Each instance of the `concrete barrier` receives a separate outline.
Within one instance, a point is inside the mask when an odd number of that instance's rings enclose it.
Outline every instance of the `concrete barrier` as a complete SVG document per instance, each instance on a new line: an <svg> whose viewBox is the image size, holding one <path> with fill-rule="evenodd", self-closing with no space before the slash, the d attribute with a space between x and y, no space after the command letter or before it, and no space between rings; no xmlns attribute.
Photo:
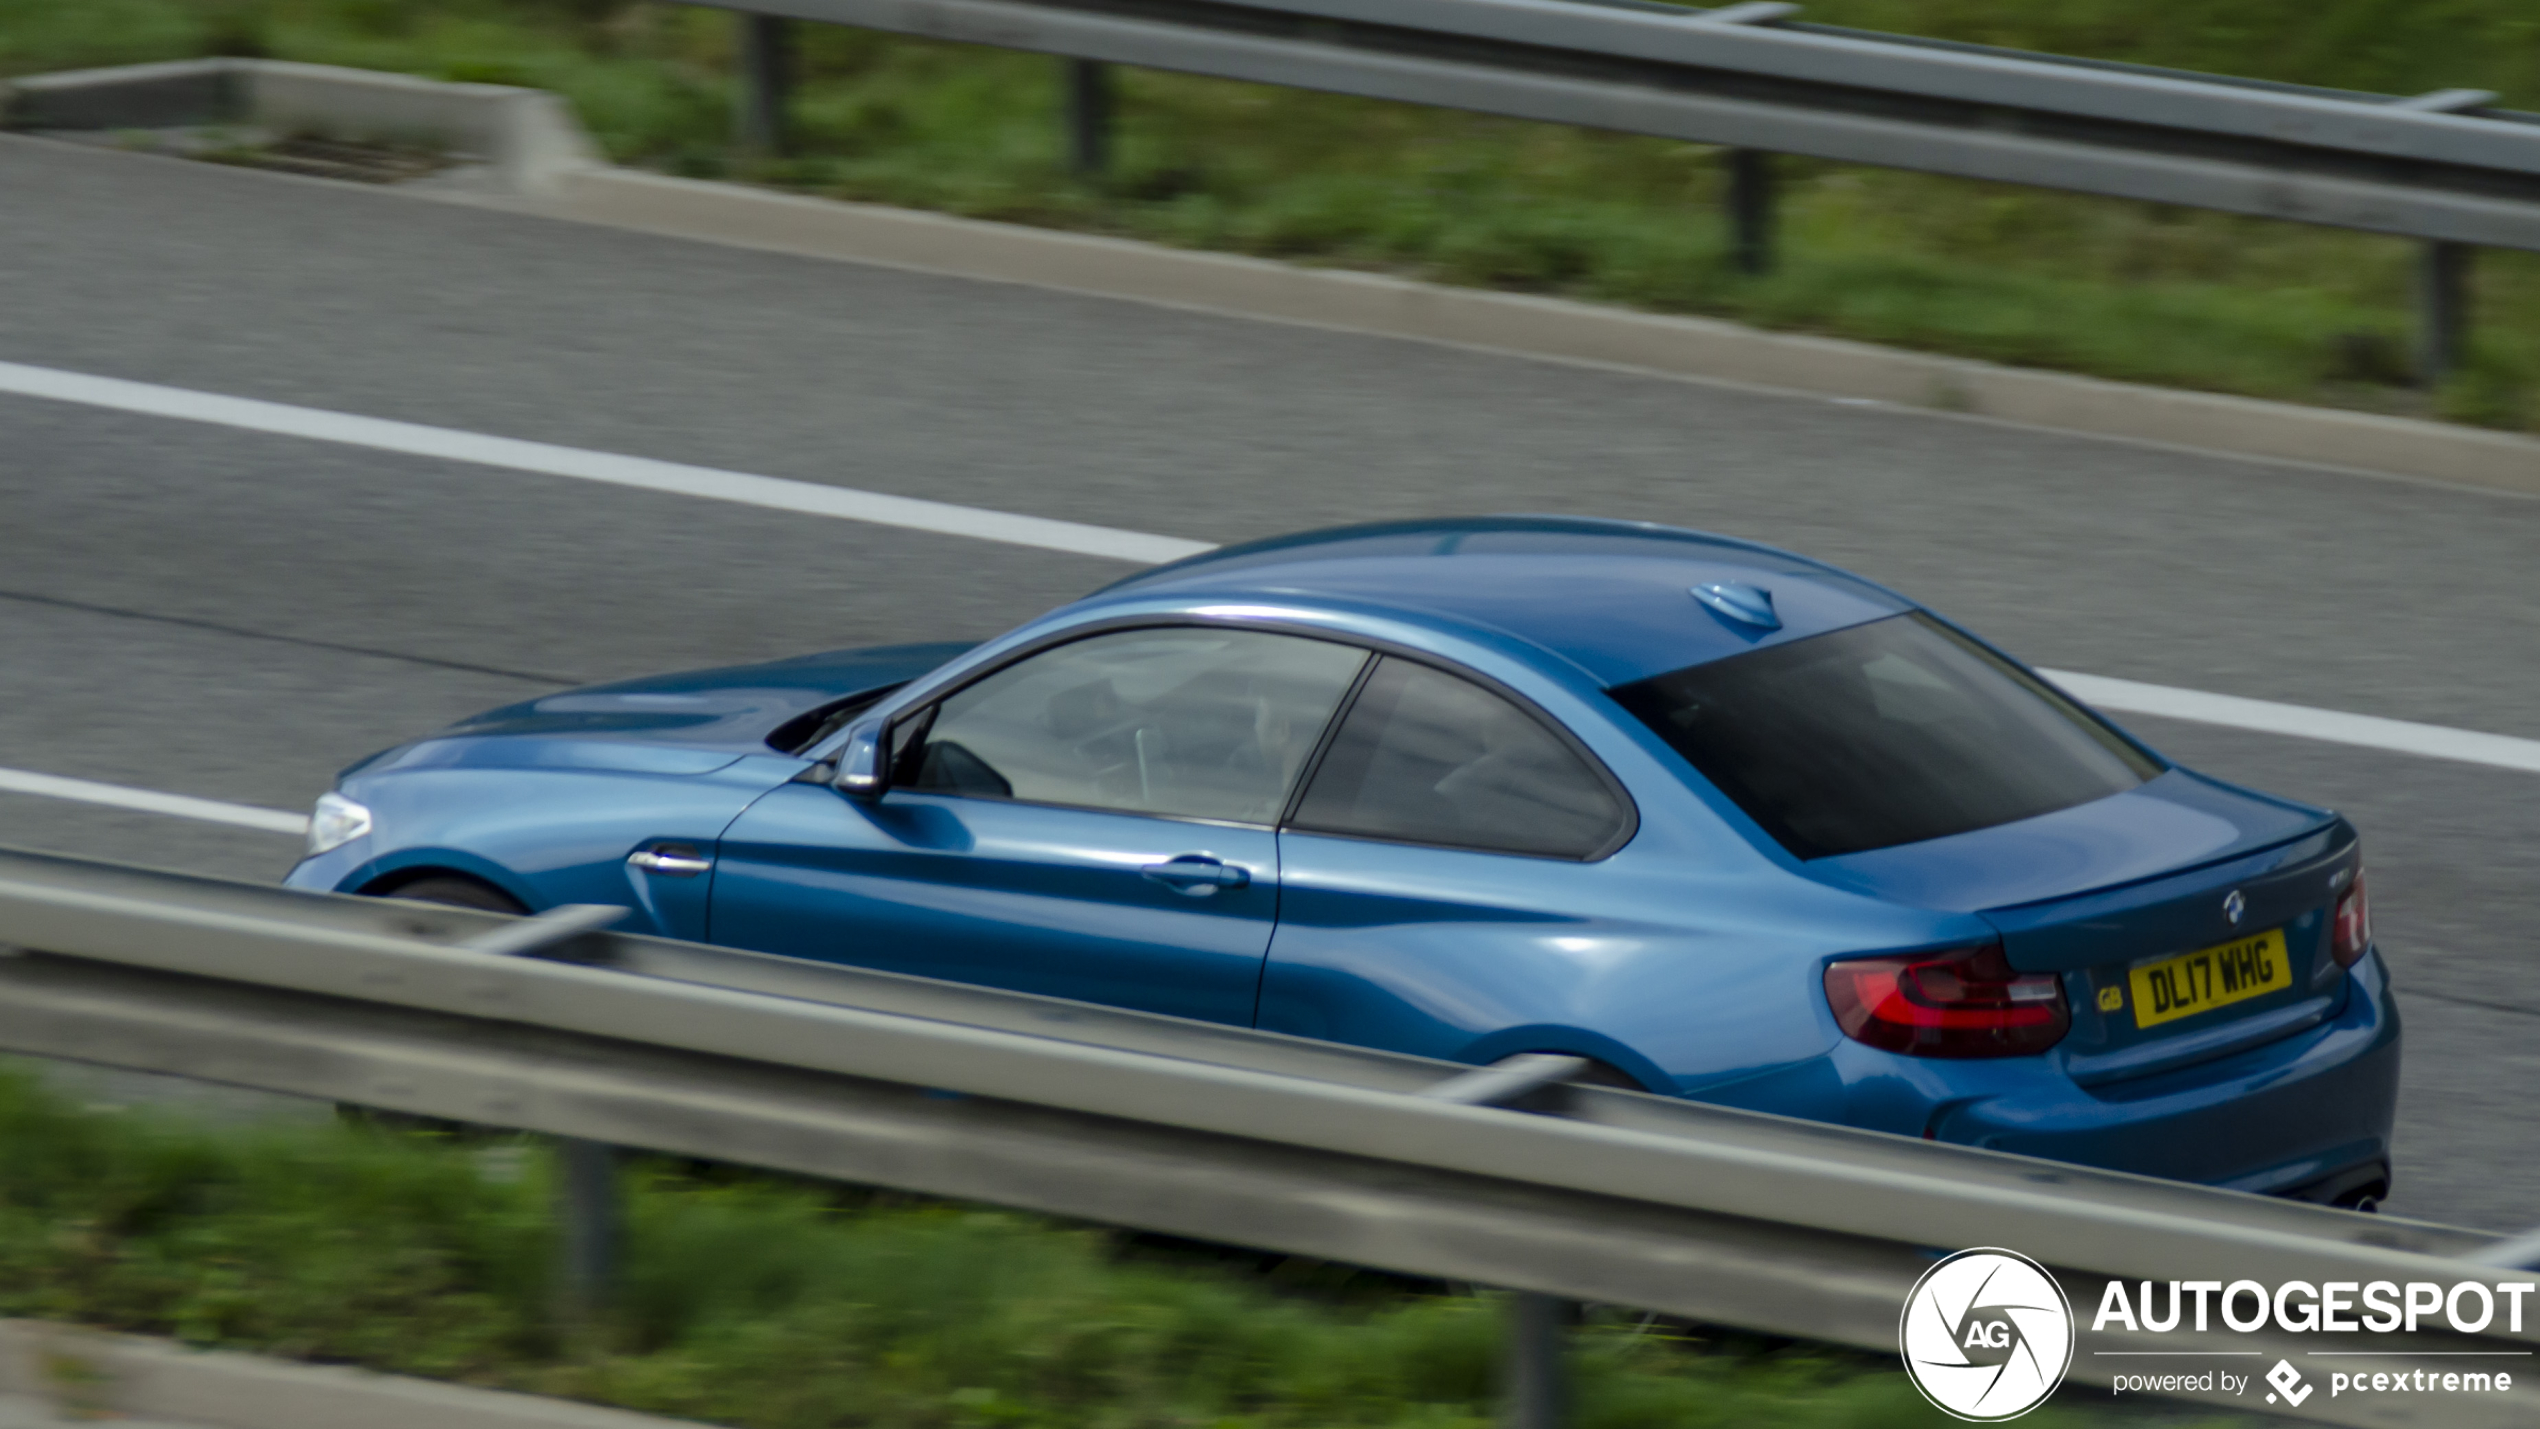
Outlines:
<svg viewBox="0 0 2540 1429"><path fill-rule="evenodd" d="M202 59L33 76L0 83L0 118L11 128L71 130L146 128L237 122L244 108L239 89L239 60Z"/></svg>
<svg viewBox="0 0 2540 1429"><path fill-rule="evenodd" d="M601 165L600 156L563 100L547 92L510 86L433 81L401 74L258 59L209 59L35 76L0 86L0 112L13 129L108 130L237 125L283 135L434 148L485 163L493 191L527 200L551 193L561 175Z"/></svg>

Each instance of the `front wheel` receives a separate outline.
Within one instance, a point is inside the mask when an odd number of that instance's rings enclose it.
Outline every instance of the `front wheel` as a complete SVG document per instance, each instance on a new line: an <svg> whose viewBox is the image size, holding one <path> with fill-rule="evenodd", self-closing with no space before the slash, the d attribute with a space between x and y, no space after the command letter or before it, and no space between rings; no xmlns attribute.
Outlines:
<svg viewBox="0 0 2540 1429"><path fill-rule="evenodd" d="M375 896L438 904L520 916L526 916L530 910L502 890L480 880L460 875L431 875L395 886Z"/></svg>
<svg viewBox="0 0 2540 1429"><path fill-rule="evenodd" d="M373 895L520 916L531 911L505 892L483 881L459 875L430 875ZM341 1122L366 1129L454 1137L468 1135L473 1129L466 1123L339 1102L335 1109Z"/></svg>

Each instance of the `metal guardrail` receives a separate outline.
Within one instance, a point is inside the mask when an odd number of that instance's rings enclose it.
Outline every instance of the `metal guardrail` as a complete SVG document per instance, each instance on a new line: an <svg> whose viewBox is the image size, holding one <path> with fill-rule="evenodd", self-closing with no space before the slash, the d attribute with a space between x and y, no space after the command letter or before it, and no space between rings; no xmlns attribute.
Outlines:
<svg viewBox="0 0 2540 1429"><path fill-rule="evenodd" d="M1796 23L1796 5L1759 0L1706 10L1623 0L715 0L742 15L742 137L765 148L780 145L788 68L781 19L827 22L1069 57L1070 143L1080 167L1101 167L1112 98L1100 64L1123 64L1723 145L1732 149L1730 203L1737 250L1751 267L1768 262L1771 186L1762 156L1778 152L2392 234L2429 242L2421 273L2424 363L2438 377L2458 360L2472 246L2540 249L2540 115L2493 109L2494 93L2460 88L2402 97L2304 87Z"/></svg>
<svg viewBox="0 0 2540 1429"><path fill-rule="evenodd" d="M2009 1244L2055 1267L2077 1307L2096 1306L2107 1282L2195 1273L2227 1279L2514 1281L2519 1273L2479 1263L2499 1242L2476 1233L1558 1081L1567 1058L1483 1069L1147 1014L602 931L569 910L526 921L460 909L309 894L39 854L0 851L1 1048L985 1202L1568 1299L1625 1305L1779 1334L1891 1351L1904 1294L1938 1249ZM2524 1424L2540 1407L2540 1374L2510 1393L2394 1420L2391 1402L2313 1396L2296 1416L2326 1423ZM2538 1316L2521 1330L2381 1336L2381 1350L2522 1351L2540 1345ZM2186 1328L2163 1336L2094 1335L2115 1350L2212 1348ZM2237 1335L2229 1347L2298 1357L2298 1335ZM2082 1357L2073 1378L2102 1383L2134 1362Z"/></svg>

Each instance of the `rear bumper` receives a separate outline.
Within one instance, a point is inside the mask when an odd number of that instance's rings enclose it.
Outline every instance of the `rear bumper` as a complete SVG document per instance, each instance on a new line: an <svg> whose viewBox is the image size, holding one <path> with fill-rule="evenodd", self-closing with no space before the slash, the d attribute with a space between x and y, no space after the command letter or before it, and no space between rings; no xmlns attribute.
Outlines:
<svg viewBox="0 0 2540 1429"><path fill-rule="evenodd" d="M2345 1006L2327 1022L2268 1044L2161 1075L2083 1089L2039 1058L1922 1066L1899 1078L1854 1081L1857 1092L1887 1081L1872 1115L1846 1119L1948 1142L2262 1193L2316 1196L2387 1176L2400 1066L2400 1026L2384 967L2375 951L2354 967ZM1921 1126L1901 1126L1896 1094L1910 1085L1928 1109Z"/></svg>

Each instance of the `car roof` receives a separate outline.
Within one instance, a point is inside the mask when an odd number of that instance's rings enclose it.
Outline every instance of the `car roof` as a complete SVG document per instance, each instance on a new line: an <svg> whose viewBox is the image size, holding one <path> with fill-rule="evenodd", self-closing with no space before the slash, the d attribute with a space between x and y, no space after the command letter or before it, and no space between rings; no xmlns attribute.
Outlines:
<svg viewBox="0 0 2540 1429"><path fill-rule="evenodd" d="M1905 598L1833 566L1761 544L1653 523L1523 515L1387 523L1320 530L1224 548L1139 574L1098 592L1088 603L1165 593L1210 598L1328 599L1422 623L1486 626L1570 661L1606 687L1915 609ZM1767 632L1716 612L1693 596L1695 586L1740 583L1769 591L1781 628Z"/></svg>

